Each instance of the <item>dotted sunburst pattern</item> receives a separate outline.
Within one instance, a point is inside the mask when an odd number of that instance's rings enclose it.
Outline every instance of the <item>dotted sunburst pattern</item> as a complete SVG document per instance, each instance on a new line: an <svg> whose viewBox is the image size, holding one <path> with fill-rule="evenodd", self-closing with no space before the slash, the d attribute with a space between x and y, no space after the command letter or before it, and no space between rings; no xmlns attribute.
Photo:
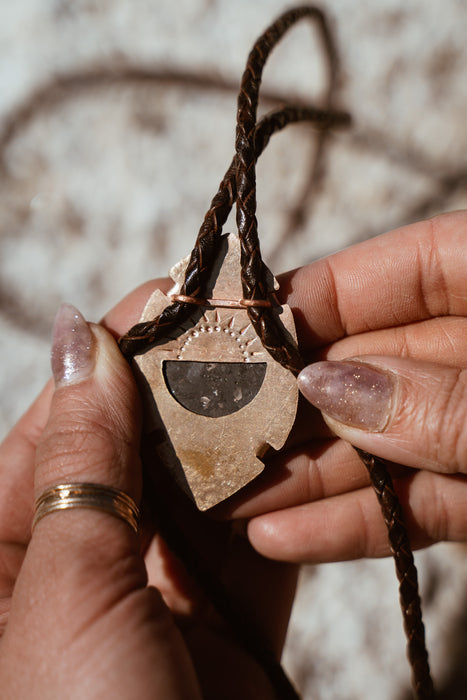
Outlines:
<svg viewBox="0 0 467 700"><path fill-rule="evenodd" d="M257 360L264 361L265 353L260 340L253 328L252 324L248 321L246 312L242 311L237 314L226 314L216 309L215 311L205 312L196 326L190 329L181 337L176 357L179 361L191 359L193 348L195 357L197 353L196 349L197 341L203 339L212 334L213 338L213 352L218 356L227 356L231 359L236 359L247 363Z"/></svg>

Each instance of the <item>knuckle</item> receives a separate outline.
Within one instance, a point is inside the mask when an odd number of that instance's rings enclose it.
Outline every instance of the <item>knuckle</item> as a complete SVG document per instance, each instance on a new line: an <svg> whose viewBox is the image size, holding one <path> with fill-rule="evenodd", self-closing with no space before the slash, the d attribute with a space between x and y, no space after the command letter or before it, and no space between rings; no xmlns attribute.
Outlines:
<svg viewBox="0 0 467 700"><path fill-rule="evenodd" d="M305 458L306 460L306 468L305 472L306 476L304 492L305 500L310 501L318 500L324 497L326 492L323 475L319 462L308 454Z"/></svg>
<svg viewBox="0 0 467 700"><path fill-rule="evenodd" d="M467 370L459 370L459 371L451 373L438 395L438 408L435 412L435 416L439 416L439 421L435 429L436 433L435 447L437 452L436 457L439 463L448 467L450 471L459 472L467 472Z"/></svg>
<svg viewBox="0 0 467 700"><path fill-rule="evenodd" d="M36 468L47 473L48 479L63 478L67 473L76 477L89 471L96 475L102 471L107 475L112 472L119 473L123 464L128 457L130 448L126 440L100 418L99 413L94 416L84 415L79 411L74 411L71 415L63 414L46 429L37 450L36 463Z"/></svg>
<svg viewBox="0 0 467 700"><path fill-rule="evenodd" d="M442 489L440 489L435 475L429 473L422 475L423 483L423 497L418 508L420 521L428 536L431 542L440 542L449 539L448 535L450 518L449 511Z"/></svg>

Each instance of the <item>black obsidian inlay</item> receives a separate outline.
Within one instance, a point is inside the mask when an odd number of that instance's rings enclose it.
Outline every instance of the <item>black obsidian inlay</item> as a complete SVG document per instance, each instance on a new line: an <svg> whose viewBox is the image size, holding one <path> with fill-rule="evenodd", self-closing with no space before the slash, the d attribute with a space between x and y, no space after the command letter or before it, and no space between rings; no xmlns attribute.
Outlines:
<svg viewBox="0 0 467 700"><path fill-rule="evenodd" d="M205 362L168 360L163 362L163 373L166 385L172 396L184 407L194 413L209 417L219 417L229 415L238 411L252 401L261 387L266 373L267 363L245 363Z"/></svg>

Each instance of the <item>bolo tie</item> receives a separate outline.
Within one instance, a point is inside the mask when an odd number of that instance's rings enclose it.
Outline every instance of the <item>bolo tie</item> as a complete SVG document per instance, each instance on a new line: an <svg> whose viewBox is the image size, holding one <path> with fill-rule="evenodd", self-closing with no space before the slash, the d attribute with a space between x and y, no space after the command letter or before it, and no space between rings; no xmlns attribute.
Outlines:
<svg viewBox="0 0 467 700"><path fill-rule="evenodd" d="M170 271L174 286L170 294L155 291L146 305L141 320L118 340L121 351L135 369L145 403L145 433L142 450L148 505L145 512L155 511L155 526L171 550L209 598L239 644L265 669L280 700L298 700L297 691L246 615L237 606L177 516L177 504L182 498L184 510L191 508L196 518L252 481L265 468L262 459L269 448L281 449L295 420L298 396L295 378L304 365L299 352L291 309L276 300L277 283L261 257L256 214L256 163L272 136L292 123L310 122L324 135L328 129L349 125L349 114L332 108L330 91L325 109L288 105L257 119L260 83L266 59L286 32L298 21L307 19L316 23L332 66L336 56L324 12L313 6L301 6L285 12L257 39L248 57L238 97L235 154L204 217L193 250ZM358 449L357 453L366 467L384 518L399 585L399 594L415 698L422 700L434 697L426 647L416 569L402 509L386 461ZM222 233L224 225L235 203L238 235Z"/></svg>

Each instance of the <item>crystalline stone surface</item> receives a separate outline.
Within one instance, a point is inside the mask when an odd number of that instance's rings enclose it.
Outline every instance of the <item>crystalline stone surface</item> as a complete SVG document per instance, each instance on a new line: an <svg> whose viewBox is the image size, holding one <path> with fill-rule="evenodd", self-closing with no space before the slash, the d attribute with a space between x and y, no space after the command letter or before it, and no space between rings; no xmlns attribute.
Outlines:
<svg viewBox="0 0 467 700"><path fill-rule="evenodd" d="M165 361L164 366L164 378L167 386L172 395L182 406L197 414L212 417L226 416L236 412L251 402L258 392L263 382L266 371L266 363L210 363L191 361Z"/></svg>

